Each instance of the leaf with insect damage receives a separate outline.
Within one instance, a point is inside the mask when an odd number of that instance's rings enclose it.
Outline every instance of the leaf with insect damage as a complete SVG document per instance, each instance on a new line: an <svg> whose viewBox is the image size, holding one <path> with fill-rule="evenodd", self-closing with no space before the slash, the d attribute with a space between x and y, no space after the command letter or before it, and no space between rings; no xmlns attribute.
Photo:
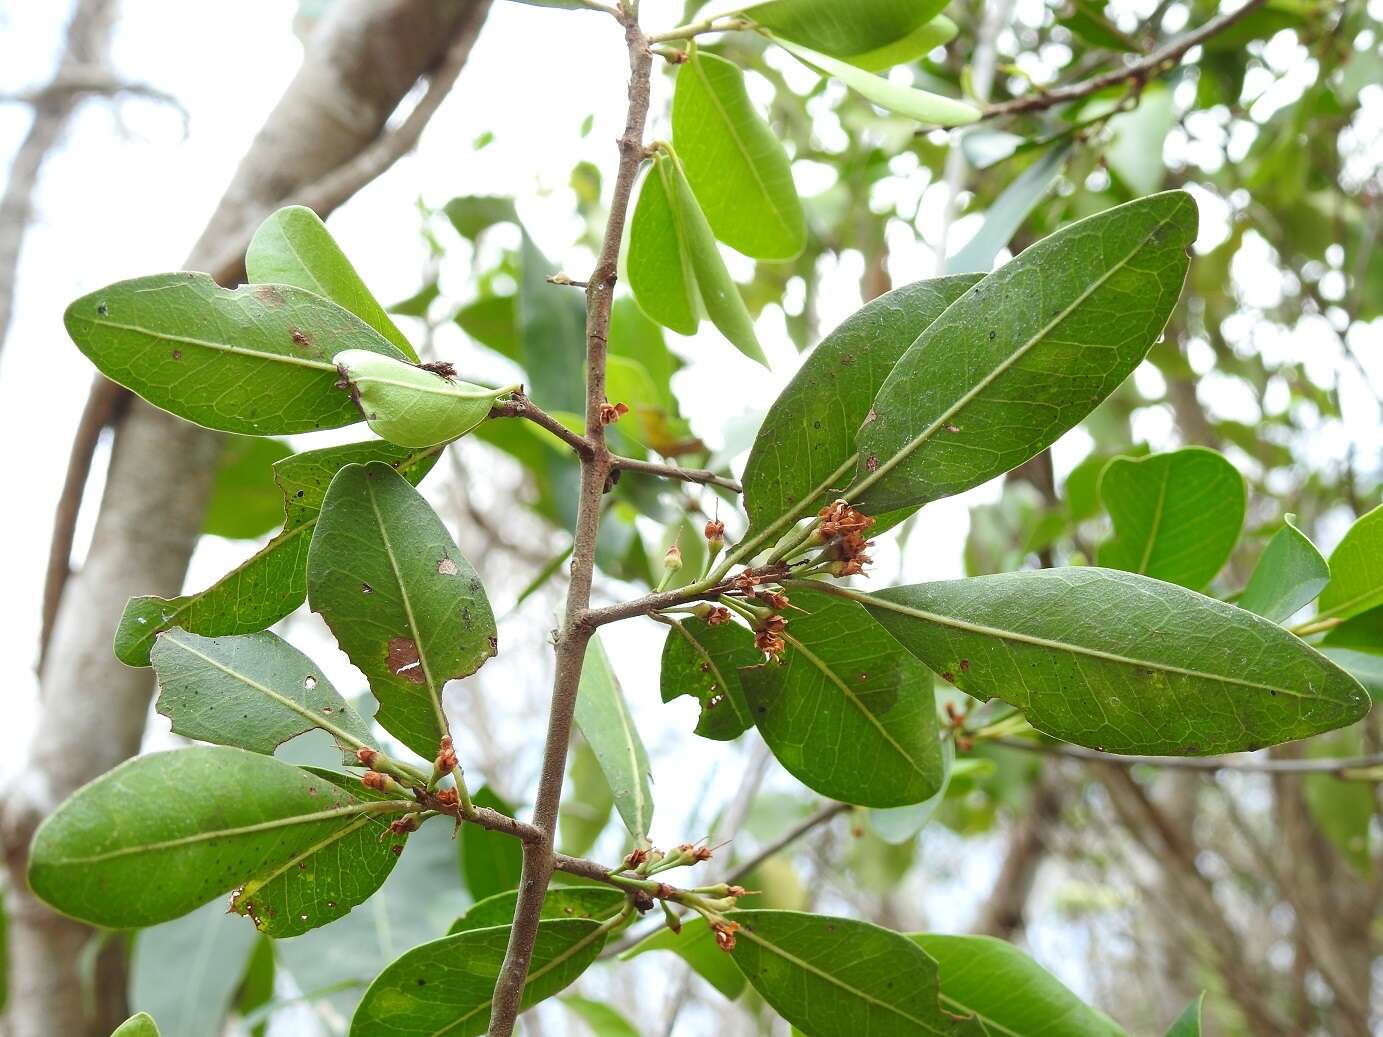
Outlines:
<svg viewBox="0 0 1383 1037"><path fill-rule="evenodd" d="M308 595L311 608L323 616L347 656L365 674L380 705L375 720L425 759L433 759L448 728L441 701L446 682L472 674L497 651L496 628L492 610L477 574L458 549L444 525L420 494L384 462L364 465L347 465L336 474L326 495L308 554Z"/></svg>
<svg viewBox="0 0 1383 1037"><path fill-rule="evenodd" d="M753 634L744 626L732 621L713 625L698 617L672 618L661 658L660 683L662 699L666 704L681 696L690 696L700 703L701 711L695 730L696 735L715 740L732 740L754 724L740 682L739 668L754 665L761 661L761 655L755 647Z"/></svg>

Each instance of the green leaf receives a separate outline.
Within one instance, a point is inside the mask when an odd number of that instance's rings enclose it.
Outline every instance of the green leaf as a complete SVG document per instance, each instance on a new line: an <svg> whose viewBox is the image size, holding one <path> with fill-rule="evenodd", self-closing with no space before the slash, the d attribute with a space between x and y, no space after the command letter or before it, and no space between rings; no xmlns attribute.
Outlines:
<svg viewBox="0 0 1383 1037"><path fill-rule="evenodd" d="M595 1037L640 1037L639 1031L621 1014L609 1005L603 1002L570 995L561 997L562 1003L581 1020Z"/></svg>
<svg viewBox="0 0 1383 1037"><path fill-rule="evenodd" d="M575 715L576 725L596 756L614 797L615 806L629 831L639 845L645 845L649 833L654 806L651 791L647 753L635 727L622 691L599 637L593 636L585 654Z"/></svg>
<svg viewBox="0 0 1383 1037"><path fill-rule="evenodd" d="M408 316L421 319L426 318L431 305L441 294L438 282L433 279L428 281L412 295L388 306L386 310L387 314Z"/></svg>
<svg viewBox="0 0 1383 1037"><path fill-rule="evenodd" d="M272 478L273 465L293 454L292 448L275 439L231 436L222 453L203 524L203 533L234 539L257 538L270 531L280 522L283 510L281 495Z"/></svg>
<svg viewBox="0 0 1383 1037"><path fill-rule="evenodd" d="M456 546L447 529L420 494L383 461L342 467L330 485L308 555L308 596L311 609L323 616L346 655L369 679L371 690L380 703L376 721L424 759L432 759L448 729L441 696L447 681L471 675L497 650L494 616L478 576Z"/></svg>
<svg viewBox="0 0 1383 1037"><path fill-rule="evenodd" d="M660 928L619 956L621 961L628 960L650 951L665 950L677 954L702 978L726 998L733 1001L739 997L746 985L744 974L737 968L728 955L717 946L714 934L702 917L696 916L683 921L681 934L665 927Z"/></svg>
<svg viewBox="0 0 1383 1037"><path fill-rule="evenodd" d="M685 695L697 700L702 708L694 733L713 740L733 740L753 724L741 685L739 668L754 665L761 661L761 655L755 647L752 632L737 623L725 623L713 626L696 616L682 619L672 618L661 657L660 684L662 700L666 703Z"/></svg>
<svg viewBox="0 0 1383 1037"><path fill-rule="evenodd" d="M273 999L277 964L273 940L262 935L257 938L236 994L235 1009L252 1037L266 1037L269 1021L267 1015Z"/></svg>
<svg viewBox="0 0 1383 1037"><path fill-rule="evenodd" d="M426 447L442 444L465 435L485 420L497 399L515 388L494 389L459 380L450 375L360 350L346 350L333 357L343 380L364 414L371 430L388 441L405 447Z"/></svg>
<svg viewBox="0 0 1383 1037"><path fill-rule="evenodd" d="M1374 786L1364 781L1341 780L1332 774L1308 774L1303 777L1302 791L1308 810L1320 830L1361 878L1368 879L1375 870L1370 845L1370 831L1375 813ZM1305 754L1309 758L1345 758L1361 755L1364 749L1359 731L1351 729L1311 741Z"/></svg>
<svg viewBox="0 0 1383 1037"><path fill-rule="evenodd" d="M1054 188L1061 176L1073 147L1067 140L1049 147L1011 183L1004 190L989 208L979 229L947 262L946 269L953 273L977 272L989 273L1000 251L1007 247L1033 210Z"/></svg>
<svg viewBox="0 0 1383 1037"><path fill-rule="evenodd" d="M160 1032L154 1020L148 1013L140 1012L132 1016L124 1022L112 1033L111 1037L160 1037Z"/></svg>
<svg viewBox="0 0 1383 1037"><path fill-rule="evenodd" d="M1202 1016L1205 996L1202 991L1187 1007L1183 1012L1173 1023L1166 1033L1165 1037L1201 1037L1202 1031Z"/></svg>
<svg viewBox="0 0 1383 1037"><path fill-rule="evenodd" d="M901 587L866 595L851 592L888 631L929 666L965 692L983 700L998 696L1022 710L1033 727L1066 741L1117 753L1197 755L1253 750L1348 725L1365 715L1369 698L1349 675L1276 624L1195 592L1131 573L1093 567L1032 571Z"/></svg>
<svg viewBox="0 0 1383 1037"><path fill-rule="evenodd" d="M673 170L671 161L658 154L643 179L630 223L626 265L629 284L638 305L650 319L682 335L694 334L699 324L700 316L695 277L679 224L680 217L672 207L673 188L671 182Z"/></svg>
<svg viewBox="0 0 1383 1037"><path fill-rule="evenodd" d="M516 312L521 358L531 396L550 412L565 411L584 413L585 399L586 312L583 295L567 287L547 283L546 278L557 271L525 231L522 238L521 269Z"/></svg>
<svg viewBox="0 0 1383 1037"><path fill-rule="evenodd" d="M28 879L33 892L60 912L108 929L148 926L172 919L248 881L265 878L360 824L362 816L371 819L402 812L396 803L364 801L310 773L267 756L227 747L204 747L151 754L130 760L80 789L43 823L33 838Z"/></svg>
<svg viewBox="0 0 1383 1037"><path fill-rule="evenodd" d="M477 901L518 887L522 864L522 845L519 840L504 833L491 831L474 824L461 825L458 835L461 872L466 888ZM472 795L473 802L478 806L491 808L509 816L514 816L514 808L487 786L483 786Z"/></svg>
<svg viewBox="0 0 1383 1037"><path fill-rule="evenodd" d="M517 216L512 198L498 196L462 196L451 199L443 207L443 211L459 234L473 242L486 230L498 223L518 223Z"/></svg>
<svg viewBox="0 0 1383 1037"><path fill-rule="evenodd" d="M757 435L743 475L744 503L750 517L750 534L775 526L786 516L813 512L843 491L854 463L856 433L887 375L921 333L979 278L971 274L920 281L894 290L864 305L821 341L771 407Z"/></svg>
<svg viewBox="0 0 1383 1037"><path fill-rule="evenodd" d="M1297 528L1294 515L1284 515L1284 526L1275 533L1260 557L1249 582L1237 602L1239 607L1278 622L1286 620L1315 598L1330 580L1330 570L1325 559L1308 537Z"/></svg>
<svg viewBox="0 0 1383 1037"><path fill-rule="evenodd" d="M824 75L834 77L878 107L929 125L946 126L966 125L977 121L981 114L977 108L963 101L899 84L841 60L802 46L784 38L770 35L771 39L806 64Z"/></svg>
<svg viewBox="0 0 1383 1037"><path fill-rule="evenodd" d="M873 515L938 499L974 487L1028 460L1083 418L1137 366L1162 329L1181 289L1197 224L1195 203L1186 192L1171 192L1133 202L1077 222L1034 245L977 284L928 327L889 373L859 434L858 480L849 498Z"/></svg>
<svg viewBox="0 0 1383 1037"><path fill-rule="evenodd" d="M808 787L835 800L872 807L893 807L921 802L939 791L943 772L930 673L855 603L801 588L790 593L794 607L784 635L787 647L782 660L739 670L745 693L756 726L780 763Z"/></svg>
<svg viewBox="0 0 1383 1037"><path fill-rule="evenodd" d="M329 483L339 469L350 463L387 462L408 482L417 484L431 469L440 455L440 447L412 451L379 441L338 446L294 455L274 465L274 478L282 492L285 517L283 530L257 553L202 592L167 600L153 595L130 598L118 626L113 647L117 657L128 666L149 666L150 650L158 633L176 626L206 636L245 634L265 629L295 610L306 598L306 565L308 548Z"/></svg>
<svg viewBox="0 0 1383 1037"><path fill-rule="evenodd" d="M256 944L264 938L217 902L211 902L183 917L140 931L134 935L128 985L130 1007L162 1021L169 1034L178 1037L222 1037L238 988Z"/></svg>
<svg viewBox="0 0 1383 1037"><path fill-rule="evenodd" d="M945 15L938 15L932 20L921 25L906 36L866 52L841 56L850 63L869 72L880 73L898 65L909 63L925 56L938 46L943 46L955 38L958 32L957 24Z"/></svg>
<svg viewBox="0 0 1383 1037"><path fill-rule="evenodd" d="M1348 619L1383 604L1383 504L1357 519L1328 559L1332 579L1318 598L1319 618Z"/></svg>
<svg viewBox="0 0 1383 1037"><path fill-rule="evenodd" d="M337 304L359 318L392 344L410 361L417 362L418 358L412 346L375 298L315 212L305 206L288 206L275 211L261 224L251 241L245 256L246 273L250 282L285 284L312 292Z"/></svg>
<svg viewBox="0 0 1383 1037"><path fill-rule="evenodd" d="M596 756L585 739L579 739L572 748L566 787L559 813L559 845L562 850L574 856L587 855L607 825L614 803L613 795Z"/></svg>
<svg viewBox="0 0 1383 1037"><path fill-rule="evenodd" d="M1045 1037L1054 1033L1067 1037L1123 1037L1124 1031L1103 1013L1083 1002L1056 978L1012 944L991 937L912 934L908 937L939 964L942 1007L955 1015L976 1015L988 1032L1013 1037Z"/></svg>
<svg viewBox="0 0 1383 1037"><path fill-rule="evenodd" d="M624 893L612 886L572 886L547 889L540 913L541 919L587 919L602 921L612 918L620 912L626 901ZM448 935L479 929L510 925L517 907L518 889L510 889L475 903L450 928Z"/></svg>
<svg viewBox="0 0 1383 1037"><path fill-rule="evenodd" d="M1200 447L1134 459L1117 457L1102 471L1098 492L1114 524L1115 536L1099 547L1099 565L1138 573L1197 590L1207 585L1226 563L1238 539L1245 517L1245 482L1237 469L1218 452Z"/></svg>
<svg viewBox="0 0 1383 1037"><path fill-rule="evenodd" d="M1134 196L1150 194L1162 188L1167 168L1162 158L1165 140L1175 124L1175 111L1171 88L1155 80L1142 90L1136 109L1115 115L1108 122L1113 137L1104 150L1105 163Z"/></svg>
<svg viewBox="0 0 1383 1037"><path fill-rule="evenodd" d="M1070 14L1058 18L1057 22L1089 45L1125 53L1138 53L1141 49L1136 42L1116 27L1103 13L1104 3L1100 0L1075 0Z"/></svg>
<svg viewBox="0 0 1383 1037"><path fill-rule="evenodd" d="M946 5L946 0L772 0L745 8L743 13L758 25L811 48L845 59L884 47L904 39L937 16Z"/></svg>
<svg viewBox="0 0 1383 1037"><path fill-rule="evenodd" d="M910 842L928 825L945 799L956 766L954 740L949 738L941 741L941 782L936 792L929 797L917 803L897 807L873 809L869 811L870 828L886 843L897 846ZM967 759L961 764L978 763Z"/></svg>
<svg viewBox="0 0 1383 1037"><path fill-rule="evenodd" d="M333 734L347 764L355 764L355 750L369 743L369 725L350 707L313 661L271 631L208 639L175 627L157 638L151 657L159 688L156 711L170 718L174 734L270 755L284 742L316 727Z"/></svg>
<svg viewBox="0 0 1383 1037"><path fill-rule="evenodd" d="M434 1037L441 1032L458 1037L475 1037L485 1032L489 1020L493 990L502 967L510 933L509 925L462 932L415 947L388 965L371 984L357 1008L349 1030L352 1037L374 1037L385 1032L394 1037ZM521 1005L525 1009L570 985L594 960L605 940L596 923L586 919L557 919L540 922Z"/></svg>
<svg viewBox="0 0 1383 1037"><path fill-rule="evenodd" d="M754 988L786 1020L810 1034L869 1034L875 1037L954 1034L956 1021L938 1005L937 963L906 937L867 922L787 911L739 910L726 915L740 925L731 957Z"/></svg>
<svg viewBox="0 0 1383 1037"><path fill-rule="evenodd" d="M70 337L104 374L159 408L214 430L252 435L284 435L344 426L362 418L351 399L335 387L336 372L330 356L345 348L358 348L402 360L402 354L378 333L344 309L312 293L285 285L244 285L232 291L221 288L206 274L172 272L119 282L72 302L63 317Z"/></svg>
<svg viewBox="0 0 1383 1037"><path fill-rule="evenodd" d="M479 343L516 362L521 363L521 352L518 329L517 299L511 295L496 295L483 297L461 308L453 318L460 328Z"/></svg>
<svg viewBox="0 0 1383 1037"><path fill-rule="evenodd" d="M672 110L673 141L689 182L715 236L744 255L767 260L795 259L806 243L805 220L784 146L750 101L740 69L731 62L693 47L686 62L679 66Z"/></svg>

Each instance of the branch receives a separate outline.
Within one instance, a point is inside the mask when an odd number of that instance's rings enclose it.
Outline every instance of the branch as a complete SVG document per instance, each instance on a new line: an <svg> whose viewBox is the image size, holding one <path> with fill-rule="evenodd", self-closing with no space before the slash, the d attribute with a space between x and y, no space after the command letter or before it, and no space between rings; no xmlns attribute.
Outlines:
<svg viewBox="0 0 1383 1037"><path fill-rule="evenodd" d="M743 492L742 485L736 480L718 474L706 469L692 469L616 456L611 458L612 469L632 471L664 478L704 485L714 485L731 491L738 494Z"/></svg>
<svg viewBox="0 0 1383 1037"><path fill-rule="evenodd" d="M737 866L727 881L734 883L743 878L769 858L785 849L810 832L850 809L850 804L837 802L831 804L799 823L778 839L759 850L755 855Z"/></svg>
<svg viewBox="0 0 1383 1037"><path fill-rule="evenodd" d="M1075 83L1053 87L1044 91L989 106L982 111L982 120L1043 110L1084 98L1108 87L1124 83L1142 84L1173 66L1190 50L1230 27L1252 11L1262 6L1265 0L1248 0L1239 8L1211 19L1197 29L1180 37L1141 59L1123 67Z"/></svg>
<svg viewBox="0 0 1383 1037"><path fill-rule="evenodd" d="M563 626L556 643L556 662L542 769L532 819L543 842L525 845L519 894L504 962L493 995L488 1037L511 1037L520 1006L545 894L554 865L552 851L583 659L594 627L583 621L589 606L602 499L612 466L600 413L606 402L606 366L610 320L619 251L634 184L644 156L643 138L649 105L652 52L638 24L635 5L621 4L618 17L623 26L630 67L626 124L619 143L620 157L602 246L586 290L586 393L585 440L591 445L590 457L581 457L581 481L573 543L572 568Z"/></svg>
<svg viewBox="0 0 1383 1037"><path fill-rule="evenodd" d="M1055 742L1036 742L1021 738L999 737L991 740L1003 746L1029 752L1056 755L1089 762L1127 767L1146 766L1207 772L1234 771L1249 773L1309 773L1333 775L1344 780L1380 780L1366 772L1383 767L1383 753L1348 758L1270 759L1227 757L1192 757L1127 755L1106 753L1067 743Z"/></svg>
<svg viewBox="0 0 1383 1037"><path fill-rule="evenodd" d="M510 417L526 419L541 427L566 443L583 459L591 457L593 452L590 441L541 409L521 392L516 392L507 400L496 403L489 415L491 419Z"/></svg>

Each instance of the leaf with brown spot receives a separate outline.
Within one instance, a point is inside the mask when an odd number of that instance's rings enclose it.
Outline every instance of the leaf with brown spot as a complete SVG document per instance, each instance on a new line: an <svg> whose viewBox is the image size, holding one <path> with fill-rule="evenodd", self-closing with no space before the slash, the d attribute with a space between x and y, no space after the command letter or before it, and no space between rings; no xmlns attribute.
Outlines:
<svg viewBox="0 0 1383 1037"><path fill-rule="evenodd" d="M445 682L474 673L495 651L496 628L493 613L479 579L427 502L385 462L342 467L329 488L308 554L307 574L309 606L324 617L344 652L366 675L380 706L375 720L420 755L431 760L447 727L440 700ZM437 560L451 561L456 573L444 572Z"/></svg>

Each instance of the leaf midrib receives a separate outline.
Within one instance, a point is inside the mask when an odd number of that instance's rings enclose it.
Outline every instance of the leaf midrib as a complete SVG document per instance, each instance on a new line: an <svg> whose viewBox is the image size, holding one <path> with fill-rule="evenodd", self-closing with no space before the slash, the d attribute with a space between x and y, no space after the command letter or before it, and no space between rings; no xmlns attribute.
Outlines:
<svg viewBox="0 0 1383 1037"><path fill-rule="evenodd" d="M104 319L87 321L91 326L132 332L150 337L157 340L204 348L250 358L264 360L325 371L335 371L335 366L329 362L317 361L281 353L264 352L248 348L150 329L146 327Z"/></svg>

